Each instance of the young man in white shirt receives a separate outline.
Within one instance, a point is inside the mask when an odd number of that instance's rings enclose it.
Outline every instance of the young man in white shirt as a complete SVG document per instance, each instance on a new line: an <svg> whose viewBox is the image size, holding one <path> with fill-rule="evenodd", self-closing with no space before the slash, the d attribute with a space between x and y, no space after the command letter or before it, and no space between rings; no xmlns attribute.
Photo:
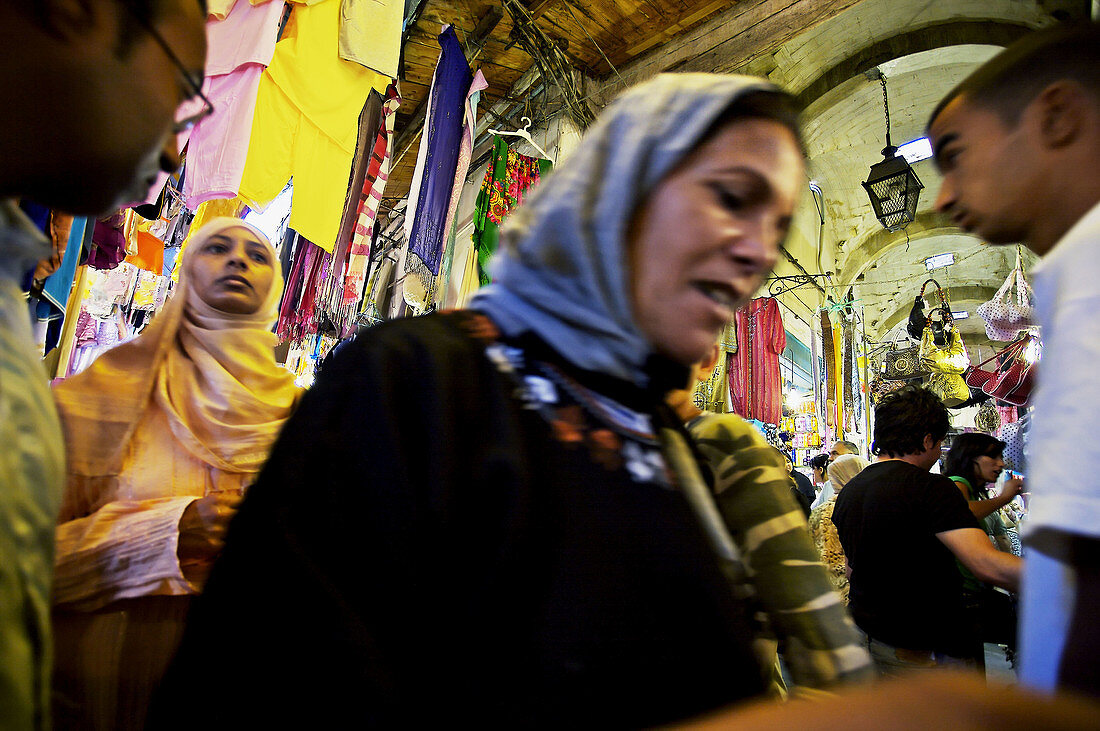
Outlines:
<svg viewBox="0 0 1100 731"><path fill-rule="evenodd" d="M1036 323L1042 326L1044 349L1029 446L1032 501L1024 536L1029 549L1023 581L1021 639L1022 678L1032 686L1049 690L1059 687L1100 695L1100 630L1093 619L1100 610L1100 478L1096 473L1100 441L1088 438L1100 410L1100 315L1100 104L1100 25L1052 28L1026 37L983 65L948 95L933 112L927 130L944 180L935 205L961 227L993 244L1023 243L1044 258L1035 271Z"/></svg>

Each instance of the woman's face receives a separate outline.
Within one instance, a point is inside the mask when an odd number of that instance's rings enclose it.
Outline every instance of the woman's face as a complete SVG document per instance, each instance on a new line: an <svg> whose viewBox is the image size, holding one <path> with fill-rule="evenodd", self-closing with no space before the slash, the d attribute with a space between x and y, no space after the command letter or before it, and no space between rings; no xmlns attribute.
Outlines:
<svg viewBox="0 0 1100 731"><path fill-rule="evenodd" d="M975 459L975 470L978 476L985 482L995 482L998 478L1003 470L1004 464L1003 456L999 454L995 456L980 456Z"/></svg>
<svg viewBox="0 0 1100 731"><path fill-rule="evenodd" d="M247 228L235 227L218 232L201 244L190 263L189 280L201 300L209 306L225 313L246 315L255 313L266 299L274 278L274 263L269 249Z"/></svg>
<svg viewBox="0 0 1100 731"><path fill-rule="evenodd" d="M634 314L639 327L656 351L686 366L702 359L736 310L751 298L776 263L779 245L786 235L804 180L804 163L795 135L780 122L755 118L736 121L723 128L698 147L656 186L634 216L628 244Z"/></svg>
<svg viewBox="0 0 1100 731"><path fill-rule="evenodd" d="M817 467L813 467L813 474L815 483L822 483L826 481L827 477L825 470L821 468Z"/></svg>

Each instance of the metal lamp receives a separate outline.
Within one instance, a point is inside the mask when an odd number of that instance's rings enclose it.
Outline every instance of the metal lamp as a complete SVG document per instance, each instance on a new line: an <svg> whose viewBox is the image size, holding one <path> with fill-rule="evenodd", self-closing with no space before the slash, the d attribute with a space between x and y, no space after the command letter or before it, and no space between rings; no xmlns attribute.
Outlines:
<svg viewBox="0 0 1100 731"><path fill-rule="evenodd" d="M876 216L887 231L894 232L904 228L915 219L920 190L924 187L916 173L905 158L897 156L897 148L891 144L888 100L885 76L880 73L879 78L882 85L886 120L886 146L882 151L884 160L871 166L868 178L862 185L867 192Z"/></svg>

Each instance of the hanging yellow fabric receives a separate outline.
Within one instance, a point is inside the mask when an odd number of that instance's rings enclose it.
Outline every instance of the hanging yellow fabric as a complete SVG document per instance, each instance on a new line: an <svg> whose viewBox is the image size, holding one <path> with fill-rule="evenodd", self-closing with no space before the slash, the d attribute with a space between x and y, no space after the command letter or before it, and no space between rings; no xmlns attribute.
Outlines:
<svg viewBox="0 0 1100 731"><path fill-rule="evenodd" d="M309 240L331 253L338 235L358 134L359 115L372 88L384 94L392 79L340 58L338 48L341 0L325 0L314 5L304 5L295 0L295 6L270 65L261 78L246 163L240 187L241 196L254 208L265 208L293 177L294 187L289 226Z"/></svg>

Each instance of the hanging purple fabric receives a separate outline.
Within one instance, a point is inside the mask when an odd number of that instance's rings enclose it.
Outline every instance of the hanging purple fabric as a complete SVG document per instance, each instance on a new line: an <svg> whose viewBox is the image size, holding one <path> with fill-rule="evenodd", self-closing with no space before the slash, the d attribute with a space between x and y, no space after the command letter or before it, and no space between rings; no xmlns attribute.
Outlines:
<svg viewBox="0 0 1100 731"><path fill-rule="evenodd" d="M449 26L439 36L441 54L434 74L430 105L421 144L427 144L424 171L409 239L410 252L416 255L433 275L438 275L446 232L445 227L457 166L463 123L466 97L472 81L472 75L453 27Z"/></svg>

